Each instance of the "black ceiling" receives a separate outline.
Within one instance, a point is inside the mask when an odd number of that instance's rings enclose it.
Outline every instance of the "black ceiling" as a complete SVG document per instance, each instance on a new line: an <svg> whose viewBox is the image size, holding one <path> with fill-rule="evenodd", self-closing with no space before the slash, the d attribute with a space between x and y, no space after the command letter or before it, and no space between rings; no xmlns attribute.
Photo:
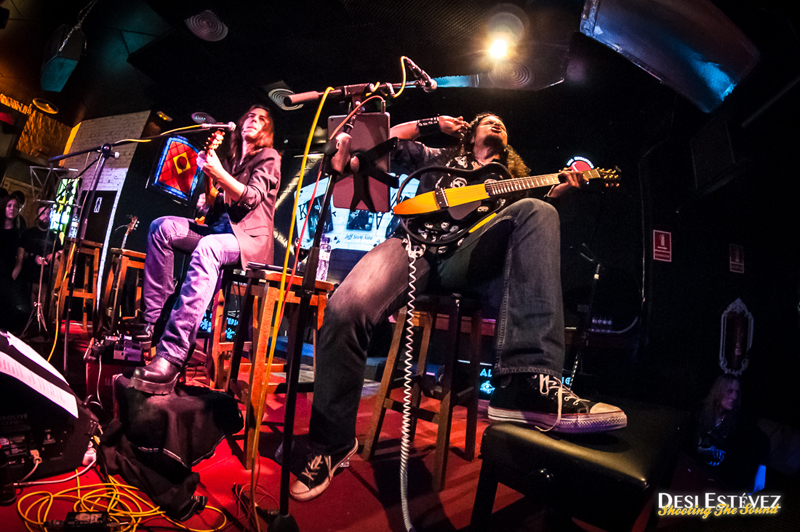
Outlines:
<svg viewBox="0 0 800 532"><path fill-rule="evenodd" d="M250 101L266 98L264 88L281 82L296 93L345 84L400 80L400 55L408 56L435 77L479 72L486 21L499 2L478 0L294 0L288 3L259 0L98 0L82 23L87 41L85 53L61 93L41 91L39 80L45 46L53 31L62 24L74 25L91 0L6 0L2 6L10 11L8 26L0 31L0 91L27 104L34 97L46 98L61 109L56 119L71 125L83 119L149 109L160 110L185 124L193 111L203 110L224 121L234 119ZM556 111L568 113L569 119L604 122L640 115L665 88L658 81L607 48L578 33L583 0L531 0L514 2L530 15L529 35L535 35L539 59L550 54L560 64L559 54L570 52L564 64L566 82L543 91L459 89L439 89L433 95L411 90L392 110L394 117L418 116L427 112L467 113L490 108L513 114L529 109L540 111L536 121L557 121ZM800 73L800 48L794 28L795 16L778 0L718 0L714 3L734 21L756 45L763 56L759 67L726 102L726 106L744 117L767 103ZM184 20L207 9L213 11L228 27L227 37L217 42L202 41L190 32ZM289 121L288 137L298 123L307 128L313 110L308 105ZM581 83L571 83L570 73L580 77Z"/></svg>

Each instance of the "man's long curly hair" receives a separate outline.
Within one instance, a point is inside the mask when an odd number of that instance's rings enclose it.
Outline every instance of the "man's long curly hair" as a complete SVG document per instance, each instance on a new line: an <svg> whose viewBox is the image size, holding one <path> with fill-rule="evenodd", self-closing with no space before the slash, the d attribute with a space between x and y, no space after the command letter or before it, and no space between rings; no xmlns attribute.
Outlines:
<svg viewBox="0 0 800 532"><path fill-rule="evenodd" d="M470 124L467 132L453 149L451 157L466 156L474 160L474 145L477 129L482 121L489 117L494 117L502 120L499 116L493 113L486 112L477 115ZM517 153L510 145L507 145L499 157L499 162L507 167L512 176L516 178L528 176L531 173L529 168Z"/></svg>

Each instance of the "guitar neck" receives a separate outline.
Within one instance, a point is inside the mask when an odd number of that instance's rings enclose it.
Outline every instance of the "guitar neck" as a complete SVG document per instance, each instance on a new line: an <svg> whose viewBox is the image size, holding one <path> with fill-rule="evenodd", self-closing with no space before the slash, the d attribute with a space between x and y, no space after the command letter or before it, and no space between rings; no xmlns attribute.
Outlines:
<svg viewBox="0 0 800 532"><path fill-rule="evenodd" d="M501 195L548 186L560 184L559 173L554 173L535 176L529 176L520 178L508 179L486 183L485 185L487 193L491 196Z"/></svg>

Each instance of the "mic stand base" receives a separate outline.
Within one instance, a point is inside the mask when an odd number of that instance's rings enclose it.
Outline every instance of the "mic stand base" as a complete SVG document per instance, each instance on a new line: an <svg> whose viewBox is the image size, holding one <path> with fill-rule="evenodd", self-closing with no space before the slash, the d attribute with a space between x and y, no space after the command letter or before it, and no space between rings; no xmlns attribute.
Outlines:
<svg viewBox="0 0 800 532"><path fill-rule="evenodd" d="M299 528L296 521L291 514L282 515L279 512L268 525L268 532L299 532Z"/></svg>

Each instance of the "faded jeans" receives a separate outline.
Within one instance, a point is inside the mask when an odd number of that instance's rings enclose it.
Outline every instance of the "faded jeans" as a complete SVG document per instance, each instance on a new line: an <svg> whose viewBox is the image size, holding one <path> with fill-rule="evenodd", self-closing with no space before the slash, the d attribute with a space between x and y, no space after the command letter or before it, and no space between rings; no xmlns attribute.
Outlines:
<svg viewBox="0 0 800 532"><path fill-rule="evenodd" d="M564 330L560 270L560 228L558 214L554 207L540 200L524 199L512 204L470 236L448 258L429 260L428 256L416 260L416 293L458 293L481 296L492 278L501 281L502 292L496 326L493 376L536 372L561 377L564 357ZM315 387L309 433L312 450L320 454L337 454L353 446L358 408L362 389L369 343L375 328L406 303L408 291L409 260L401 239L391 238L372 249L358 263L337 289L327 305L317 351Z"/></svg>
<svg viewBox="0 0 800 532"><path fill-rule="evenodd" d="M157 219L151 224L145 261L143 294L144 308L144 320L149 323L156 323L167 300L175 289L174 268L176 251L191 255L189 267L178 298L173 308L155 354L183 367L205 312L213 296L222 266L239 263L240 247L234 234L211 234L207 227L195 224L192 220L183 217L167 216Z"/></svg>

